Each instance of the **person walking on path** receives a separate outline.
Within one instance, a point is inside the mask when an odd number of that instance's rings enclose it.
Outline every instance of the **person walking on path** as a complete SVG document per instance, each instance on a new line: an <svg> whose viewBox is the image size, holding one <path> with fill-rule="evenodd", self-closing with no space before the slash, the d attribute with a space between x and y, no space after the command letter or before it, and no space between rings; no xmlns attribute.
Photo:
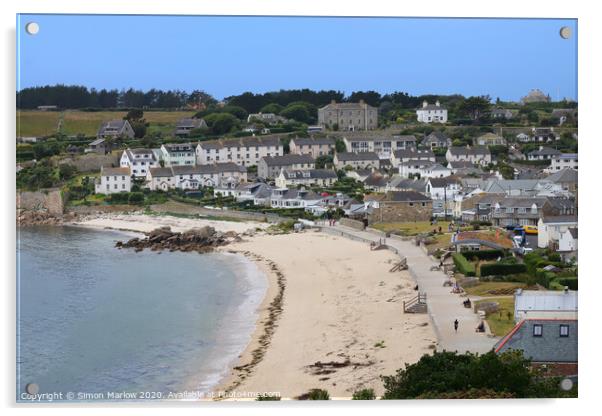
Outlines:
<svg viewBox="0 0 602 416"><path fill-rule="evenodd" d="M459 324L458 320L456 319L455 318L454 325L454 329L457 334L457 332Z"/></svg>

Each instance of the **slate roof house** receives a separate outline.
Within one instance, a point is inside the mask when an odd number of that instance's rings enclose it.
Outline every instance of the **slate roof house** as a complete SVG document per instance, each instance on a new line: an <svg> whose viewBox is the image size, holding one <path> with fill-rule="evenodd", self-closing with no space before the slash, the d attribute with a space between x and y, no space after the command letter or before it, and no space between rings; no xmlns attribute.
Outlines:
<svg viewBox="0 0 602 416"><path fill-rule="evenodd" d="M466 161L475 164L486 165L492 161L490 152L488 148L483 146L463 147L459 147L453 146L449 147L446 153L446 161L451 162Z"/></svg>
<svg viewBox="0 0 602 416"><path fill-rule="evenodd" d="M322 169L298 170L286 170L282 169L275 181L276 187L283 188L302 185L305 186L315 185L322 186L331 186L338 178L336 172L332 170Z"/></svg>
<svg viewBox="0 0 602 416"><path fill-rule="evenodd" d="M491 111L491 117L494 119L510 119L514 117L514 115L512 111L508 109L498 108L496 108Z"/></svg>
<svg viewBox="0 0 602 416"><path fill-rule="evenodd" d="M89 143L87 148L85 149L85 153L92 153L92 152L100 154L105 154L110 153L111 149L111 145L107 144L105 139L103 138L99 138Z"/></svg>
<svg viewBox="0 0 602 416"><path fill-rule="evenodd" d="M476 138L476 144L480 146L489 146L502 145L506 145L506 140L502 137L496 134L492 133L486 133Z"/></svg>
<svg viewBox="0 0 602 416"><path fill-rule="evenodd" d="M361 152L357 153L343 152L340 153L336 153L333 159L334 164L337 169L342 169L346 166L350 166L355 169L364 169L372 167L377 168L380 166L378 154L371 152Z"/></svg>
<svg viewBox="0 0 602 416"><path fill-rule="evenodd" d="M418 122L427 123L446 123L448 119L448 113L447 109L441 106L438 100L434 104L430 104L426 101L423 101L422 107L421 107L416 110L417 120Z"/></svg>
<svg viewBox="0 0 602 416"><path fill-rule="evenodd" d="M565 169L549 175L545 179L550 182L560 184L562 188L571 192L575 192L577 190L578 176L578 172L573 169Z"/></svg>
<svg viewBox="0 0 602 416"><path fill-rule="evenodd" d="M362 100L358 103L337 103L333 100L330 104L318 109L318 124L331 129L336 125L340 131L372 130L377 128L378 124L378 109L369 105Z"/></svg>
<svg viewBox="0 0 602 416"><path fill-rule="evenodd" d="M435 162L436 160L434 153L430 149L424 150L418 150L414 148L410 148L406 149L395 150L392 154L390 159L393 167L398 167L402 163L407 162L411 160L417 161L418 160L426 161Z"/></svg>
<svg viewBox="0 0 602 416"><path fill-rule="evenodd" d="M106 138L110 137L114 138L119 137L130 138L134 138L134 132L130 124L127 120L111 120L102 123L97 133L97 138Z"/></svg>
<svg viewBox="0 0 602 416"><path fill-rule="evenodd" d="M560 376L578 376L578 318L568 319L562 319L528 318L522 320L504 337L494 347L495 353L501 353L511 350L520 350L526 358L530 358L533 366L546 371L547 375Z"/></svg>
<svg viewBox="0 0 602 416"><path fill-rule="evenodd" d="M308 170L315 169L315 160L309 155L286 154L288 155L276 156L266 156L261 159L258 164L257 174L259 178L265 179L270 178L276 178L280 173L282 169L287 170Z"/></svg>
<svg viewBox="0 0 602 416"><path fill-rule="evenodd" d="M540 146L539 149L531 152L529 152L527 156L528 160L550 160L555 157L560 155L561 153L560 151L548 147Z"/></svg>
<svg viewBox="0 0 602 416"><path fill-rule="evenodd" d="M290 154L308 154L315 158L321 156L330 154L335 148L335 140L329 137L321 138L302 138L296 137L290 140L289 144Z"/></svg>
<svg viewBox="0 0 602 416"><path fill-rule="evenodd" d="M437 148L450 147L452 144L452 140L444 133L440 131L434 131L428 135L422 142L422 146L429 148Z"/></svg>
<svg viewBox="0 0 602 416"><path fill-rule="evenodd" d="M179 120L176 126L174 133L177 136L184 137L189 136L191 131L195 129L203 128L207 128L207 125L204 119L192 118L184 118Z"/></svg>

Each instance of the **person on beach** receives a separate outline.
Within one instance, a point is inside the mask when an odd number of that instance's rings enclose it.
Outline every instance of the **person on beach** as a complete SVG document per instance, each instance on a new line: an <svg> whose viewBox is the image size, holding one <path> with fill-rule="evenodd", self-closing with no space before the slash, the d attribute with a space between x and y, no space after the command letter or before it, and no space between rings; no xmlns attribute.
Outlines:
<svg viewBox="0 0 602 416"><path fill-rule="evenodd" d="M455 318L454 325L454 329L457 334L457 332L459 324L458 320L456 319Z"/></svg>

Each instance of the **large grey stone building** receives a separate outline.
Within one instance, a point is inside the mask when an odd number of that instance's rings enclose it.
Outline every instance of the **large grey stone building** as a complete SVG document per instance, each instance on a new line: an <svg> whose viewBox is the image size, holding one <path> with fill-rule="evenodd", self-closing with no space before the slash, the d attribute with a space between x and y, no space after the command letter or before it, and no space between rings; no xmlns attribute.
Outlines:
<svg viewBox="0 0 602 416"><path fill-rule="evenodd" d="M377 108L367 104L362 100L358 103L337 103L333 100L330 104L318 109L318 124L332 130L337 129L343 131L372 130L378 128L378 115Z"/></svg>

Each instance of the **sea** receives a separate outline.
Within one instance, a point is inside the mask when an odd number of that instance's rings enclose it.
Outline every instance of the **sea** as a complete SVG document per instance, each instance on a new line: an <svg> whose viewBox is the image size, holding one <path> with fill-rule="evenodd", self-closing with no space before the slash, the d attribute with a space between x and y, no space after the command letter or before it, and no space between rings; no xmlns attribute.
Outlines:
<svg viewBox="0 0 602 416"><path fill-rule="evenodd" d="M242 256L227 253L139 252L115 248L115 241L133 238L129 233L64 226L39 226L19 229L17 236L17 401L96 401L196 399L211 391L226 374L248 344L257 319L257 310L267 290L267 280L255 264Z"/></svg>

